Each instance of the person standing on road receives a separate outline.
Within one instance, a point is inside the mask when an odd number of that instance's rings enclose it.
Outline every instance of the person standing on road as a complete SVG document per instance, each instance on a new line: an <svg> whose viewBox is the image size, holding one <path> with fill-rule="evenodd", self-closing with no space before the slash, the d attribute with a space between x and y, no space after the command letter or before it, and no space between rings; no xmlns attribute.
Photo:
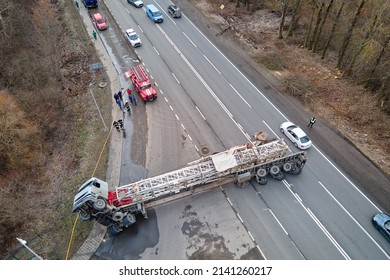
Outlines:
<svg viewBox="0 0 390 280"><path fill-rule="evenodd" d="M137 101L135 95L132 95L133 103L136 107L137 105Z"/></svg>
<svg viewBox="0 0 390 280"><path fill-rule="evenodd" d="M119 98L121 102L123 102L122 91L123 90L119 90L118 95Z"/></svg>
<svg viewBox="0 0 390 280"><path fill-rule="evenodd" d="M133 103L133 98L131 89L129 89L131 88L127 89L128 98L132 105Z"/></svg>
<svg viewBox="0 0 390 280"><path fill-rule="evenodd" d="M114 127L119 133L120 131L119 123L116 121L114 121L113 124Z"/></svg>
<svg viewBox="0 0 390 280"><path fill-rule="evenodd" d="M95 30L93 30L92 34L95 40L97 40L97 34Z"/></svg>
<svg viewBox="0 0 390 280"><path fill-rule="evenodd" d="M316 122L316 118L314 117L313 116L310 120L309 125L308 123L308 127L312 128L315 122Z"/></svg>
<svg viewBox="0 0 390 280"><path fill-rule="evenodd" d="M76 8L79 9L79 5L78 1L75 1Z"/></svg>
<svg viewBox="0 0 390 280"><path fill-rule="evenodd" d="M122 109L122 105L120 100L118 94L115 93L114 96L114 98L120 109L121 111Z"/></svg>

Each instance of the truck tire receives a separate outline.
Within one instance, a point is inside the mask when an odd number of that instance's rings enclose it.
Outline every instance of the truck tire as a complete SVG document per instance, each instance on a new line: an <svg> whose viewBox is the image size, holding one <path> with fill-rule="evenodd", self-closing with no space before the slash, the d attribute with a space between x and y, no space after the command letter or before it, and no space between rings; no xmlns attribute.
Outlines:
<svg viewBox="0 0 390 280"><path fill-rule="evenodd" d="M86 210L81 210L79 215L79 219L82 221L90 221L91 219L91 214L85 211Z"/></svg>
<svg viewBox="0 0 390 280"><path fill-rule="evenodd" d="M112 219L115 221L119 221L123 219L124 215L124 213L119 211L117 212L116 212L112 215Z"/></svg>
<svg viewBox="0 0 390 280"><path fill-rule="evenodd" d="M125 227L128 227L135 223L136 221L135 215L131 213L127 213L129 214L125 215L122 221Z"/></svg>
<svg viewBox="0 0 390 280"><path fill-rule="evenodd" d="M104 215L105 216L101 216L97 218L97 222L104 226L110 226L112 224L112 220L108 218L108 217Z"/></svg>
<svg viewBox="0 0 390 280"><path fill-rule="evenodd" d="M274 167L273 165L270 169L270 174L273 176L275 176L279 174L280 173L280 169L279 166L274 165Z"/></svg>
<svg viewBox="0 0 390 280"><path fill-rule="evenodd" d="M257 182L261 185L265 185L266 184L268 180L267 177L257 177Z"/></svg>
<svg viewBox="0 0 390 280"><path fill-rule="evenodd" d="M122 230L122 228L116 224L113 224L108 227L108 231L111 236L117 236Z"/></svg>
<svg viewBox="0 0 390 280"><path fill-rule="evenodd" d="M96 201L93 204L93 206L96 210L101 211L105 209L106 207L106 202L104 198L100 197L98 197Z"/></svg>
<svg viewBox="0 0 390 280"><path fill-rule="evenodd" d="M287 162L283 164L283 169L285 172L289 172L291 171L293 166L291 162Z"/></svg>
<svg viewBox="0 0 390 280"><path fill-rule="evenodd" d="M299 175L301 173L302 169L300 167L296 166L292 169L291 174L295 175Z"/></svg>
<svg viewBox="0 0 390 280"><path fill-rule="evenodd" d="M265 169L261 168L257 170L257 176L260 177L265 177L267 175L267 171Z"/></svg>

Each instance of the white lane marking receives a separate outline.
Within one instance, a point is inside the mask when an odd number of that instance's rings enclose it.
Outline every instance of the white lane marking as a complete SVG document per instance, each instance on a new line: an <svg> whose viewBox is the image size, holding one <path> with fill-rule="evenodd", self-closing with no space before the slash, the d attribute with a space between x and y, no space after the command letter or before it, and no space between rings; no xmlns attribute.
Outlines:
<svg viewBox="0 0 390 280"><path fill-rule="evenodd" d="M274 218L285 233L287 236L288 234L288 233L279 220L276 216L271 209L268 209L271 214Z"/></svg>
<svg viewBox="0 0 390 280"><path fill-rule="evenodd" d="M197 48L196 44L189 38L185 32L183 32L183 33L187 39L191 42L194 47Z"/></svg>
<svg viewBox="0 0 390 280"><path fill-rule="evenodd" d="M253 108L251 106L243 97L234 87L233 85L229 83L230 86L237 94L249 107L249 108Z"/></svg>
<svg viewBox="0 0 390 280"><path fill-rule="evenodd" d="M347 253L342 247L335 239L326 228L309 208L304 205L302 201L299 197L288 185L289 185L287 181L285 180L284 180L282 181L287 188L293 196L297 199L299 203L312 219L318 226L326 236L333 244L345 259L350 260L351 260L350 256Z"/></svg>
<svg viewBox="0 0 390 280"><path fill-rule="evenodd" d="M206 118L205 117L197 106L195 106L197 110L204 120L206 120Z"/></svg>
<svg viewBox="0 0 390 280"><path fill-rule="evenodd" d="M374 243L382 252L389 260L390 258L390 257L380 246L371 236L350 213L336 198L323 184L323 183L319 181L319 183L322 187L333 199L344 211L358 226Z"/></svg>
<svg viewBox="0 0 390 280"><path fill-rule="evenodd" d="M162 29L158 24L157 27L160 31L174 47L178 52L179 54L188 66L193 72L196 76L210 93L212 96L226 113L237 127L237 123L233 117L231 113L218 97L215 93L202 77L199 73L188 60L185 55L183 55L169 37ZM240 130L246 138L247 136L248 135L244 131L240 129ZM250 136L247 140L251 141Z"/></svg>
<svg viewBox="0 0 390 280"><path fill-rule="evenodd" d="M138 25L138 27L143 34L144 32L142 28L140 28L142 27Z"/></svg>
<svg viewBox="0 0 390 280"><path fill-rule="evenodd" d="M221 73L213 63L203 54L204 58L208 61L217 72L221 75Z"/></svg>
<svg viewBox="0 0 390 280"><path fill-rule="evenodd" d="M160 55L160 54L154 46L153 47L153 48L158 55L159 57Z"/></svg>
<svg viewBox="0 0 390 280"><path fill-rule="evenodd" d="M176 77L174 73L172 73L172 75L177 82L179 85L180 83L180 82L177 77Z"/></svg>

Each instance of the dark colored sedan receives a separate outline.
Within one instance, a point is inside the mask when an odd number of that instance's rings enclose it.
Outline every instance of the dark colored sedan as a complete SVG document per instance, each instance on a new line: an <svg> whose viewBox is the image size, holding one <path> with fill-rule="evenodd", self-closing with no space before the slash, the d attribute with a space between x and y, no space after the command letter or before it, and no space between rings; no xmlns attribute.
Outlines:
<svg viewBox="0 0 390 280"><path fill-rule="evenodd" d="M386 238L390 243L390 217L388 214L382 213L376 213L372 218L372 222L375 228L381 232Z"/></svg>

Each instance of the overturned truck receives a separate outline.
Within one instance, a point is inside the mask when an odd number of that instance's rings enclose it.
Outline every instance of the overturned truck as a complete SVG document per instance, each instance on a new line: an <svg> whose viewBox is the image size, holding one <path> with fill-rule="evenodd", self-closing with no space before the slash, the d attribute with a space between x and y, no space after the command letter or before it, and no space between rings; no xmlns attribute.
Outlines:
<svg viewBox="0 0 390 280"><path fill-rule="evenodd" d="M192 191L197 187L211 183L222 184L235 182L240 186L254 177L259 184L266 184L269 176L281 181L284 177L284 173L299 174L307 161L306 152L303 151L287 155L288 146L283 139L272 141L265 141L264 134L259 137L255 135L255 141L247 144L234 147L226 151L208 156L195 161L180 169L157 176L122 186L116 187L115 191L109 191L108 184L97 178L91 178L80 187L74 199L73 212L79 212L79 218L84 221L94 220L107 227L110 235L117 235L125 228L130 226L136 222L136 215L141 214L147 219L145 203L186 191Z"/></svg>

